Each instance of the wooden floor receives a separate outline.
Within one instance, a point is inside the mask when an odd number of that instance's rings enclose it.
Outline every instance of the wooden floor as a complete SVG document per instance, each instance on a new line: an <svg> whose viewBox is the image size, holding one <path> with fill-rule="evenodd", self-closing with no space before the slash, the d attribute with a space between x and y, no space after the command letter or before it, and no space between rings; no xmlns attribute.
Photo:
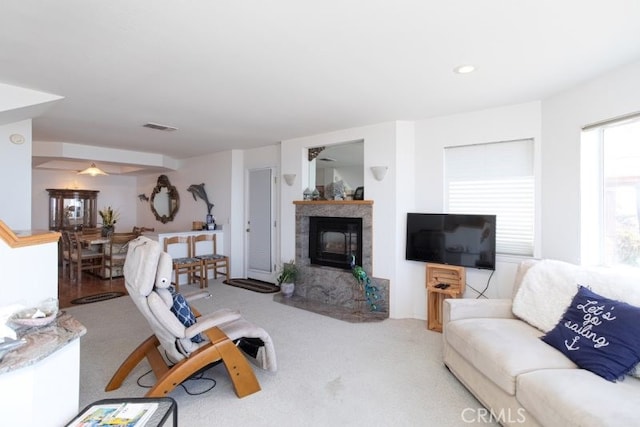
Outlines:
<svg viewBox="0 0 640 427"><path fill-rule="evenodd" d="M108 279L104 280L88 272L83 272L80 284L74 282L70 282L68 278L63 278L61 268L59 268L58 277L58 291L59 307L64 308L72 306L71 301L77 298L88 296L101 293L115 291L126 292L123 277L114 278L111 284Z"/></svg>

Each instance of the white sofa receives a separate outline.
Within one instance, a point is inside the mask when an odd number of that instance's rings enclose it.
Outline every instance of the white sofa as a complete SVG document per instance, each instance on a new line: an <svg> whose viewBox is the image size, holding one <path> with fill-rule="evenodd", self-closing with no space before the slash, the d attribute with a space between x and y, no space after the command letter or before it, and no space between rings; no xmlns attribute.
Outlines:
<svg viewBox="0 0 640 427"><path fill-rule="evenodd" d="M623 381L611 382L589 371L580 368L562 353L539 339L547 332L533 326L513 313L538 311L558 318L551 323L557 323L565 309L571 303L571 295L557 295L557 289L563 286L554 271L542 271L546 276L538 285L532 299L523 299L523 282L544 265L539 261L526 261L519 266L512 299L448 299L443 302L443 357L445 365L476 397L490 412L492 419L503 425L524 426L591 426L595 427L640 425L640 379L627 374ZM620 274L599 273L599 279L604 278L616 288L613 296L601 294L613 299L621 295L629 296L624 301L640 307L640 281L620 280ZM593 272L568 264L559 263L566 271L588 282L593 276Z"/></svg>

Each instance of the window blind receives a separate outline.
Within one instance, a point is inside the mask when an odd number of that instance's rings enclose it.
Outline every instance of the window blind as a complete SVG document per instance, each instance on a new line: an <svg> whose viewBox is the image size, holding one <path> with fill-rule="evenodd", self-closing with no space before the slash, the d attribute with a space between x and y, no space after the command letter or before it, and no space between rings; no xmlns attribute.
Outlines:
<svg viewBox="0 0 640 427"><path fill-rule="evenodd" d="M497 253L514 255L533 256L534 241L535 184L533 170L533 139L451 147L445 148L445 205L449 213L480 214L497 214L496 247Z"/></svg>

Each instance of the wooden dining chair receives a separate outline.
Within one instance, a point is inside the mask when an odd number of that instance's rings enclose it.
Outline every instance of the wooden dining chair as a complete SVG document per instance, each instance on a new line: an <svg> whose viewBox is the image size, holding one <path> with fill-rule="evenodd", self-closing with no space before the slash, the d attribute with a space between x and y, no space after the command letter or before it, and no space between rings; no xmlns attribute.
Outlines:
<svg viewBox="0 0 640 427"><path fill-rule="evenodd" d="M71 265L70 248L71 244L69 235L69 231L65 230L61 230L60 249L60 260L62 268L62 277L71 279Z"/></svg>
<svg viewBox="0 0 640 427"><path fill-rule="evenodd" d="M109 243L104 246L104 270L105 278L108 277L111 283L115 275L121 276L128 249L128 243L139 235L132 233L114 233L110 236Z"/></svg>
<svg viewBox="0 0 640 427"><path fill-rule="evenodd" d="M172 268L174 273L174 277L176 290L179 290L180 280L180 274L187 274L187 284L193 283L197 280L200 284L200 288L204 288L204 282L203 265L200 259L193 257L192 248L192 236L172 236L164 239L164 252L170 253L170 248L173 248L174 253L176 252L187 255L183 256L172 257Z"/></svg>
<svg viewBox="0 0 640 427"><path fill-rule="evenodd" d="M205 233L193 237L193 247L192 252L195 257L201 260L203 266L204 278L203 282L205 287L208 286L208 272L211 268L213 272L213 278L217 279L219 273L229 278L229 274L230 266L229 257L218 253L217 248L217 235L212 233ZM225 272L219 272L221 268ZM203 242L202 244L198 245L199 242Z"/></svg>
<svg viewBox="0 0 640 427"><path fill-rule="evenodd" d="M85 247L82 242L82 237L80 233L76 232L69 232L68 234L70 242L70 260L71 280L73 280L80 284L82 271L94 271L98 273L102 271L104 264L104 256L103 252Z"/></svg>

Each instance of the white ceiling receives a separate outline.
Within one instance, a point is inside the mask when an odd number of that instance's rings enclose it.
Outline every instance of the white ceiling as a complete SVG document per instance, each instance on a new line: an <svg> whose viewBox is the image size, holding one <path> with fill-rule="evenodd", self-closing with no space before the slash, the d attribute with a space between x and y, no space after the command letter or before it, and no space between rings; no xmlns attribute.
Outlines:
<svg viewBox="0 0 640 427"><path fill-rule="evenodd" d="M180 159L217 151L257 147L296 137L393 120L413 120L515 103L539 100L618 67L640 59L640 2L636 0L325 0L321 1L287 0L260 1L172 0L5 0L0 7L0 82L64 96L62 100L33 121L34 140L64 142L156 153ZM161 132L141 127L148 121L179 127L176 132ZM470 62L479 69L470 75L456 75L451 69Z"/></svg>

